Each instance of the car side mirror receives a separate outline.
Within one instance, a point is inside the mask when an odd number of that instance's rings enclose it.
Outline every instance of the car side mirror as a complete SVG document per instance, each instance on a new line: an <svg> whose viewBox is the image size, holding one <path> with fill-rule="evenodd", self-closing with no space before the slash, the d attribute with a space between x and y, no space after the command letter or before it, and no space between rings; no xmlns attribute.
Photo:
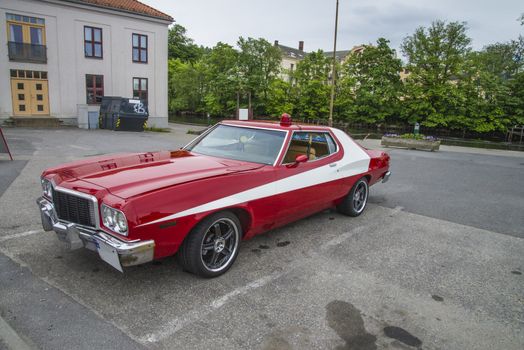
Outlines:
<svg viewBox="0 0 524 350"><path fill-rule="evenodd" d="M306 155L297 155L295 159L295 162L286 164L286 167L289 168L294 168L298 166L301 163L307 162L308 158Z"/></svg>
<svg viewBox="0 0 524 350"><path fill-rule="evenodd" d="M307 162L308 158L306 155L297 155L295 159L295 162L296 164L301 163Z"/></svg>

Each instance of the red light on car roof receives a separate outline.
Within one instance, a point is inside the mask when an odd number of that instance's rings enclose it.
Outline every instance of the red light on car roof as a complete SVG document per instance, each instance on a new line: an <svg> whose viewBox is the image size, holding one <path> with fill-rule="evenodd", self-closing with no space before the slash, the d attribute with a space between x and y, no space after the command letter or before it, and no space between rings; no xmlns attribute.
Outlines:
<svg viewBox="0 0 524 350"><path fill-rule="evenodd" d="M282 113L280 124L282 126L291 126L292 124L292 119L290 115L286 113L284 113L283 115Z"/></svg>

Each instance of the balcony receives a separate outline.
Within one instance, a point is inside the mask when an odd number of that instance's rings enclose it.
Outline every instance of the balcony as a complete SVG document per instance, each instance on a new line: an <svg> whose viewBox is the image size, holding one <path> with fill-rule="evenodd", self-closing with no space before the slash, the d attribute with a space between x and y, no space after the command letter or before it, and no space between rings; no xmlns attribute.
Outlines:
<svg viewBox="0 0 524 350"><path fill-rule="evenodd" d="M47 49L45 45L30 44L26 43L14 42L9 41L8 44L8 53L10 61L27 62L38 63L47 63L47 55L46 51Z"/></svg>

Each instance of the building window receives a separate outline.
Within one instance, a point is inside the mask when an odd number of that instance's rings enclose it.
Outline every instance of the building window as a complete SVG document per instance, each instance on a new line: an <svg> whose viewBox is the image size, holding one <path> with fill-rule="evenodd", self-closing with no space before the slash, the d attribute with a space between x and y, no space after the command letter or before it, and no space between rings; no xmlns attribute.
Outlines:
<svg viewBox="0 0 524 350"><path fill-rule="evenodd" d="M8 13L6 15L7 28L8 50L9 60L14 61L41 63L47 63L45 40L45 19Z"/></svg>
<svg viewBox="0 0 524 350"><path fill-rule="evenodd" d="M19 70L10 69L10 74L11 78L25 78L42 79L46 80L47 78L47 72L39 71Z"/></svg>
<svg viewBox="0 0 524 350"><path fill-rule="evenodd" d="M144 101L147 102L148 98L148 79L146 78L133 78L133 97Z"/></svg>
<svg viewBox="0 0 524 350"><path fill-rule="evenodd" d="M104 95L103 75L94 75L86 74L86 88L87 104L100 104Z"/></svg>
<svg viewBox="0 0 524 350"><path fill-rule="evenodd" d="M26 16L7 13L6 18L8 26L8 41L15 43L22 43L36 45L45 45L45 23L44 19Z"/></svg>
<svg viewBox="0 0 524 350"><path fill-rule="evenodd" d="M148 44L148 39L146 35L136 34L132 34L132 58L133 62L146 63L148 62L148 54L147 50Z"/></svg>
<svg viewBox="0 0 524 350"><path fill-rule="evenodd" d="M102 32L101 28L90 27L88 26L84 26L84 47L85 57L94 58L103 58Z"/></svg>

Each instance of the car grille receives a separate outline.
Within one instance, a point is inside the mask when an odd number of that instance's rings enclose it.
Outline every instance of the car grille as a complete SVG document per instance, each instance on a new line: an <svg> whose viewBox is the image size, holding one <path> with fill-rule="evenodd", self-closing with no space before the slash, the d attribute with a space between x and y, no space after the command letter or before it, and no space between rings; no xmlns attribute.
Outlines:
<svg viewBox="0 0 524 350"><path fill-rule="evenodd" d="M53 191L53 200L56 212L59 219L70 222L86 226L95 227L95 212L94 203L87 199L70 194L54 190Z"/></svg>

